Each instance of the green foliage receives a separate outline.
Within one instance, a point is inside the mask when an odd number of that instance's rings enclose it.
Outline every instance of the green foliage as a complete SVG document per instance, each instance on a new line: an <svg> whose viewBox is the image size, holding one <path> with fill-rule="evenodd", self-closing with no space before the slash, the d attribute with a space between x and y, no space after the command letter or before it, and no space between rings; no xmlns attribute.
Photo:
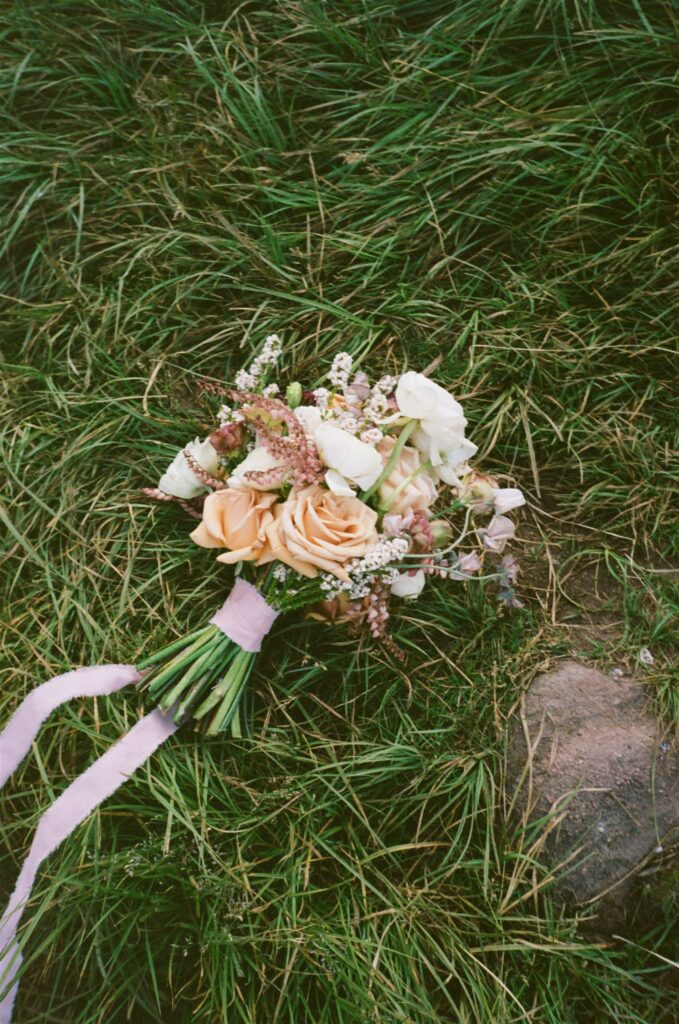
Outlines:
<svg viewBox="0 0 679 1024"><path fill-rule="evenodd" d="M151 0L14 0L2 28L0 161L0 319L4 401L0 454L4 477L0 514L8 539L3 565L2 722L30 687L73 664L136 660L208 618L229 586L225 570L190 545L184 513L139 499L180 445L206 429L213 414L195 379L229 377L272 330L285 339L287 380L319 380L334 353L347 348L371 370L396 371L440 360L436 375L462 399L487 470L509 473L528 493L532 506L521 527L525 611L509 615L477 591L439 587L405 610L397 635L409 655L403 668L338 631L295 624L264 654L253 677L255 735L237 743L180 734L58 851L43 869L24 931L27 966L17 1019L121 1022L461 1024L661 1024L677 1019L666 960L676 956L676 925L616 946L588 942L553 908L537 849L503 821L502 739L507 716L534 670L588 638L590 655L634 666L640 647L650 646L656 659L647 681L664 714L679 721L678 691L669 672L673 616L671 494L675 380L678 58L676 11L664 2L434 2L158 3ZM124 694L55 713L23 769L3 794L0 880L8 893L41 807L141 714L140 694Z"/></svg>

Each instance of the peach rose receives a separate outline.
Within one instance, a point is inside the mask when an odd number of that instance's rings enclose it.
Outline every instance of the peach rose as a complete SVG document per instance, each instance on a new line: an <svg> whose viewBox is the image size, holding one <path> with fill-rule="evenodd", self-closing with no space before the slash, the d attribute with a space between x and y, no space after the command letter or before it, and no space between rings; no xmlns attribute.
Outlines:
<svg viewBox="0 0 679 1024"><path fill-rule="evenodd" d="M405 445L389 475L379 488L381 506L391 513L403 515L410 510L427 510L433 503L437 496L436 485L430 473L422 468L421 457L417 449ZM385 465L391 456L396 440L391 437L385 437L377 447Z"/></svg>
<svg viewBox="0 0 679 1024"><path fill-rule="evenodd" d="M266 492L257 491L247 486L234 486L212 493L205 499L202 522L190 535L192 540L199 545L208 548L228 548L230 552L219 555L217 560L229 564L242 560L249 561L267 560L267 543L266 530L274 519L273 507L277 499L277 495Z"/></svg>
<svg viewBox="0 0 679 1024"><path fill-rule="evenodd" d="M292 492L285 503L277 507L274 521L266 529L271 552L266 560L279 559L307 577L315 577L321 569L346 581L350 579L343 564L353 559L363 557L377 542L376 524L377 513L355 497L339 496L318 485L313 485L296 492Z"/></svg>

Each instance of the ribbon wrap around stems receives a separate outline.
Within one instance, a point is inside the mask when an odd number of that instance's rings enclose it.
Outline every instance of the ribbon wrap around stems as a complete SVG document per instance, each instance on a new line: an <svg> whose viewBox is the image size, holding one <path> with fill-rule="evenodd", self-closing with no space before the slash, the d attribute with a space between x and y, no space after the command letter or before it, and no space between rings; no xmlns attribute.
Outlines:
<svg viewBox="0 0 679 1024"><path fill-rule="evenodd" d="M78 825L139 768L178 727L170 713L166 716L156 709L143 717L119 740L66 788L41 818L31 845L4 913L0 919L0 1024L11 1024L13 1007L18 988L17 976L22 960L16 933L40 865ZM0 788L4 784L29 751L42 723L55 708L66 701L78 697L108 695L141 680L140 673L131 665L100 665L78 669L52 679L38 687L27 696L0 735ZM211 621L245 650L256 652L278 616L256 589L245 581L238 580L227 600Z"/></svg>
<svg viewBox="0 0 679 1024"><path fill-rule="evenodd" d="M259 591L246 581L238 578L233 588L222 607L218 610L210 621L244 650L255 653L260 652L262 642L278 616L278 612L269 605Z"/></svg>

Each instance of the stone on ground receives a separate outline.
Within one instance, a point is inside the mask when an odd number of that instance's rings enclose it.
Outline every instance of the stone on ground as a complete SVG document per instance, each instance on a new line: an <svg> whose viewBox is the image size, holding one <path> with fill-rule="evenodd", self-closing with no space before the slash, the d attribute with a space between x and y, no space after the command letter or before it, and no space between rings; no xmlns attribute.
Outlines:
<svg viewBox="0 0 679 1024"><path fill-rule="evenodd" d="M679 898L679 875L676 858L679 847L679 760L676 747L657 723L639 681L613 677L574 661L567 661L535 679L510 727L508 759L508 778L510 794L518 789L517 808L527 823L551 815L543 853L549 868L556 868L577 850L577 855L558 873L555 895L567 905L591 910L595 915L588 925L605 934L633 923L652 923L657 914Z"/></svg>

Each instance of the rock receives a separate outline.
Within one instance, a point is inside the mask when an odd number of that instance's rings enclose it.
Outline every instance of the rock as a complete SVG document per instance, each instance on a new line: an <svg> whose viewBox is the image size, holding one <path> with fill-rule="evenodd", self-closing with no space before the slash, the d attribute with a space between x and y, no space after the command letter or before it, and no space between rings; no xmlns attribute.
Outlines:
<svg viewBox="0 0 679 1024"><path fill-rule="evenodd" d="M516 791L516 808L526 823L550 816L543 851L548 867L558 869L555 896L572 908L594 903L595 916L589 925L603 934L622 929L633 917L636 923L653 921L659 903L679 899L679 874L675 859L679 850L679 760L676 745L663 735L637 681L609 676L575 661L565 661L554 670L537 677L523 699L521 709L510 725L507 768L509 793ZM558 868L576 851L566 867Z"/></svg>

